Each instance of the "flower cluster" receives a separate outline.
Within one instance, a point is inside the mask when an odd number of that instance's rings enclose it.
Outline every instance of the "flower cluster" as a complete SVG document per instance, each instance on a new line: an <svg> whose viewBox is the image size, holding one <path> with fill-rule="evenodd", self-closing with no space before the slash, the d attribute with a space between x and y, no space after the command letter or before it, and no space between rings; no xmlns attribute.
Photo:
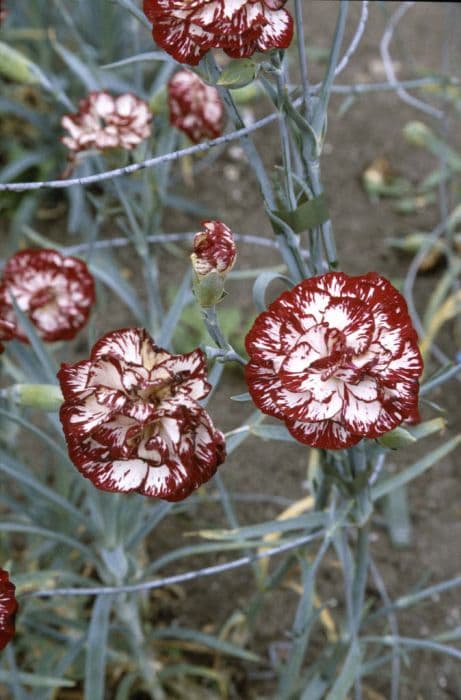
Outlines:
<svg viewBox="0 0 461 700"><path fill-rule="evenodd" d="M293 21L291 15L282 7L287 0L144 0L143 6L144 12L152 24L154 41L181 63L197 65L205 54L212 48L220 48L233 58L248 57L257 51L264 52L273 48L286 48L290 45L293 34Z"/></svg>
<svg viewBox="0 0 461 700"><path fill-rule="evenodd" d="M365 437L376 438L407 420L416 420L418 415L418 382L423 366L416 335L403 297L387 280L375 273L354 277L341 273L328 273L304 281L278 298L256 320L246 339L246 347L251 359L245 371L249 390L257 406L265 413L283 420L294 437L302 443L325 449L338 449L352 446Z"/></svg>
<svg viewBox="0 0 461 700"><path fill-rule="evenodd" d="M93 278L84 262L74 257L66 257L51 249L27 249L16 254L8 260L4 268L0 289L0 340L7 340L14 336L20 340L27 341L27 337L21 329L17 319L13 304L13 298L21 311L28 316L43 340L49 342L72 339L86 323L95 298L94 283Z"/></svg>
<svg viewBox="0 0 461 700"><path fill-rule="evenodd" d="M144 329L130 328L111 332L99 340L93 348L90 359L73 364L63 364L58 375L65 400L59 412L67 442L70 458L82 474L100 489L115 492L135 492L172 501L182 500L198 487L211 478L225 457L225 446L223 434L215 429L208 414L199 403L212 389L206 380L206 357L200 349L185 355L172 355L156 345Z"/></svg>
<svg viewBox="0 0 461 700"><path fill-rule="evenodd" d="M18 610L18 604L15 595L15 585L10 581L8 572L0 568L0 650L4 649L14 635L15 631L15 617Z"/></svg>
<svg viewBox="0 0 461 700"><path fill-rule="evenodd" d="M146 102L130 93L126 93L115 97L105 91L95 91L90 93L86 99L80 101L79 112L63 116L61 123L70 135L62 137L62 141L73 154L90 149L102 150L114 148L132 149L150 136L152 115Z"/></svg>
<svg viewBox="0 0 461 700"><path fill-rule="evenodd" d="M223 105L218 91L215 87L207 85L201 78L191 71L184 69L177 72L170 80L168 86L168 96L171 124L175 127L186 133L192 142L197 143L205 139L212 139L221 135L223 127Z"/></svg>

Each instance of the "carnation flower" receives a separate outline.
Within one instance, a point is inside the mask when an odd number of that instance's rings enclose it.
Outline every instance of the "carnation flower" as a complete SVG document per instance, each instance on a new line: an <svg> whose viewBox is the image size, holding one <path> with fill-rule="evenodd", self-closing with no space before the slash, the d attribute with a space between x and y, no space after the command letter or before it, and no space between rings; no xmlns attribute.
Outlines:
<svg viewBox="0 0 461 700"><path fill-rule="evenodd" d="M279 297L256 320L246 339L246 347L250 357L246 370L247 383L254 402L265 413L283 420L291 434L302 443L318 448L339 449L354 445L362 438L376 438L417 415L419 378L424 368L416 337L403 296L385 279L376 273L353 277L340 273L328 273L304 281Z"/></svg>
<svg viewBox="0 0 461 700"><path fill-rule="evenodd" d="M220 48L233 58L249 57L256 51L267 51L273 48L286 48L290 45L293 34L293 21L291 15L282 8L287 0L144 0L143 6L144 12L153 25L153 38L156 43L180 62L196 66L210 48Z"/></svg>
<svg viewBox="0 0 461 700"><path fill-rule="evenodd" d="M224 277L227 273L231 271L236 259L236 247L231 229L220 221L205 221L201 224L204 230L195 234L193 244L193 252L191 256L193 268L199 278L203 278L213 271L217 272Z"/></svg>
<svg viewBox="0 0 461 700"><path fill-rule="evenodd" d="M216 138L222 133L223 125L223 105L217 89L213 86L209 86L198 76L186 68L176 73L168 83L168 94L171 124L185 133L195 143L208 139Z"/></svg>
<svg viewBox="0 0 461 700"><path fill-rule="evenodd" d="M64 115L60 124L69 132L69 136L63 136L62 141L73 154L86 150L92 149L103 150L113 148L132 149L144 140L150 136L152 115L146 102L130 93L126 93L114 98L111 94L105 91L95 91L90 93L86 99L80 101L78 113Z"/></svg>
<svg viewBox="0 0 461 700"><path fill-rule="evenodd" d="M67 442L70 458L81 473L100 489L115 492L135 492L172 501L181 500L212 477L225 457L225 446L223 434L215 429L208 414L199 403L212 389L207 381L205 355L200 349L184 355L173 355L156 346L144 329L129 328L112 332L101 338L93 348L90 359L73 364L63 364L58 374L64 398L60 416Z"/></svg>
<svg viewBox="0 0 461 700"><path fill-rule="evenodd" d="M27 342L27 337L19 326L12 302L13 297L19 308L29 317L44 341L71 340L87 322L91 307L95 300L94 281L86 265L83 261L73 257L65 257L57 251L50 249L28 249L17 253L7 261L3 271L3 278L0 287L0 317L13 327L14 337Z"/></svg>
<svg viewBox="0 0 461 700"><path fill-rule="evenodd" d="M0 650L4 649L14 635L15 631L15 618L18 608L18 604L15 597L15 585L10 581L8 572L0 568Z"/></svg>

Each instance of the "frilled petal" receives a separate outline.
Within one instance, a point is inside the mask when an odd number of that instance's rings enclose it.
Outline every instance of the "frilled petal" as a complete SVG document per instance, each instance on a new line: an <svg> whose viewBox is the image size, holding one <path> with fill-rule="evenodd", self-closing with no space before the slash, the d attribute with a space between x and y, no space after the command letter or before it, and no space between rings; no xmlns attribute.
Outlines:
<svg viewBox="0 0 461 700"><path fill-rule="evenodd" d="M143 9L153 26L153 35L155 42L180 62L196 66L203 55L211 48L221 48L231 57L249 57L256 51L265 51L275 48L287 48L291 42L293 34L293 21L289 13L282 8L283 0L192 0L188 2L181 0L144 0Z"/></svg>
<svg viewBox="0 0 461 700"><path fill-rule="evenodd" d="M13 637L15 632L15 619L18 609L18 604L15 595L15 585L11 582L7 571L0 569L0 650L3 650Z"/></svg>
<svg viewBox="0 0 461 700"><path fill-rule="evenodd" d="M60 419L63 425L65 432L80 436L89 435L96 428L112 417L113 411L112 407L99 401L94 393L93 393L77 404L63 403L60 410Z"/></svg>
<svg viewBox="0 0 461 700"><path fill-rule="evenodd" d="M152 339L144 329L134 328L124 328L107 334L97 341L92 351L91 357L92 363L101 358L108 357L151 370L155 365L159 364L169 357L168 353L160 349L153 343Z"/></svg>
<svg viewBox="0 0 461 700"><path fill-rule="evenodd" d="M290 45L293 37L293 20L290 14L284 10L266 10L265 15L267 23L263 28L261 33L257 40L257 47L259 51L264 52L273 48L287 49Z"/></svg>
<svg viewBox="0 0 461 700"><path fill-rule="evenodd" d="M162 363L161 368L167 370L175 379L175 381L180 381L181 391L181 395L187 394L189 397L198 401L207 396L211 389L211 385L207 382L207 376L206 355L202 350L198 349L187 354L175 356L170 356Z"/></svg>
<svg viewBox="0 0 461 700"><path fill-rule="evenodd" d="M362 438L361 436L352 434L345 426L338 422L330 420L315 422L287 421L286 424L289 431L299 442L314 447L322 449L341 449L352 446L358 443Z"/></svg>
<svg viewBox="0 0 461 700"><path fill-rule="evenodd" d="M202 27L190 25L189 22L162 16L155 20L153 27L153 36L154 40L157 44L171 55L179 62L194 66L198 64L203 56L211 47L213 39L213 35L209 32L205 31Z"/></svg>
<svg viewBox="0 0 461 700"><path fill-rule="evenodd" d="M69 401L75 398L81 397L86 390L87 390L88 378L91 367L91 361L82 361L74 364L69 364L65 363L61 365L61 368L57 375L60 383L65 401Z"/></svg>

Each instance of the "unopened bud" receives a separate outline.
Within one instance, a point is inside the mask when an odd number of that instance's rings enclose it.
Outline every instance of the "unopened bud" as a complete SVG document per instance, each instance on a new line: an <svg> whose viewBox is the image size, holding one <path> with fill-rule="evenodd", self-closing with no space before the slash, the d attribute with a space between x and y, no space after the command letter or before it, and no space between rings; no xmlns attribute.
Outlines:
<svg viewBox="0 0 461 700"><path fill-rule="evenodd" d="M235 262L236 256L236 248L232 231L223 223L219 221L207 221L202 223L204 230L195 234L193 252L191 256L192 265L195 273L194 286L194 292L201 306L206 308L218 303L224 296L224 282L227 275L231 270Z"/></svg>
<svg viewBox="0 0 461 700"><path fill-rule="evenodd" d="M57 411L63 402L63 396L59 386L46 384L17 384L6 388L1 391L2 397L8 399L21 406L33 408L45 411Z"/></svg>

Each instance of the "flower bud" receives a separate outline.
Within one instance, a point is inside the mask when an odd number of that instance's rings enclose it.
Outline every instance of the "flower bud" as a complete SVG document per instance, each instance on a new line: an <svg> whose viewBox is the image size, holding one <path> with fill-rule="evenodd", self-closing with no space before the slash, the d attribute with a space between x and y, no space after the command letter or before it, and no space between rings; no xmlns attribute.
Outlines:
<svg viewBox="0 0 461 700"><path fill-rule="evenodd" d="M204 230L194 236L194 248L191 256L192 264L195 274L194 285L194 292L201 306L207 308L212 306L221 301L224 293L224 280L233 267L236 257L236 248L232 231L223 223L219 221L206 221L202 223Z"/></svg>
<svg viewBox="0 0 461 700"><path fill-rule="evenodd" d="M18 405L24 407L28 407L50 412L55 411L59 409L64 399L61 391L58 386L47 384L16 384L1 390L0 396L12 401Z"/></svg>

